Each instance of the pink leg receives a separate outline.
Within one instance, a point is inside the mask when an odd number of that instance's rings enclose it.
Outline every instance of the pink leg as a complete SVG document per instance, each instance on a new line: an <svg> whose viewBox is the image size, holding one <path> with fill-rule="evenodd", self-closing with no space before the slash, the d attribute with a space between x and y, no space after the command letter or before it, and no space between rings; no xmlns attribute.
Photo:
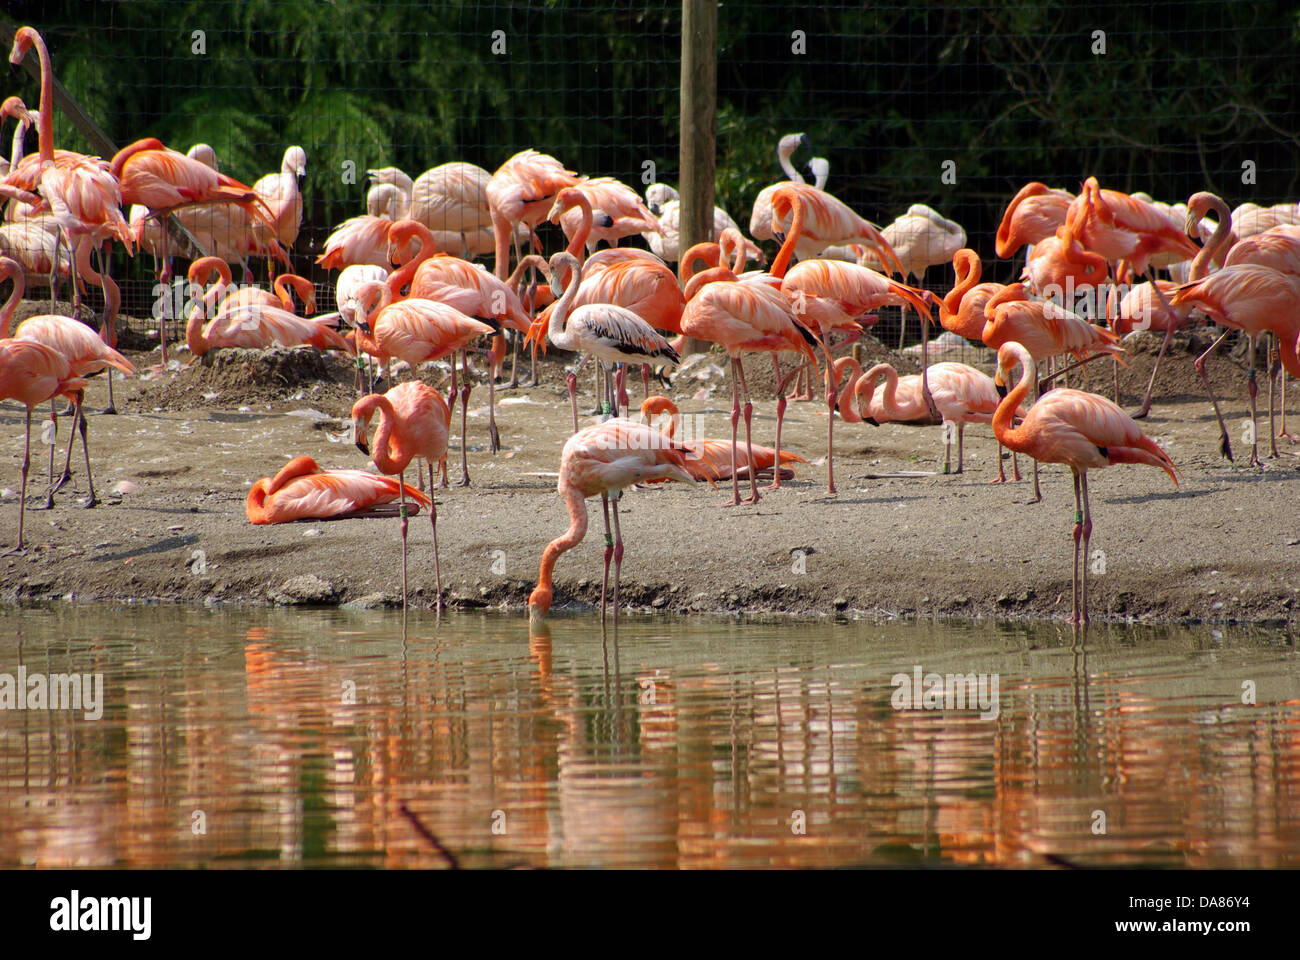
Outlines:
<svg viewBox="0 0 1300 960"><path fill-rule="evenodd" d="M436 501L430 489L430 516L433 540L436 592L436 609L439 614L443 611L443 597L441 583L439 553L437 537L437 518ZM433 463L428 464L432 481Z"/></svg>
<svg viewBox="0 0 1300 960"><path fill-rule="evenodd" d="M1201 378L1212 402L1221 431L1220 451L1229 461L1233 460L1229 435L1218 405L1217 399L1210 384L1205 367L1206 360L1223 342L1230 331L1225 330L1223 334L1211 344L1209 348L1194 361L1194 366Z"/></svg>
<svg viewBox="0 0 1300 960"><path fill-rule="evenodd" d="M601 493L605 527L605 544L603 557L604 561L601 600L601 622L603 628L606 621L606 599L608 587L610 563L614 552L614 545L610 530L610 509L608 493Z"/></svg>
<svg viewBox="0 0 1300 960"><path fill-rule="evenodd" d="M1072 582L1072 612L1069 623L1079 623L1079 588L1080 574L1079 563L1080 543L1083 529L1081 503L1081 483L1079 474L1075 470L1074 477L1074 485L1076 500L1076 509L1073 530L1074 552Z"/></svg>
<svg viewBox="0 0 1300 960"><path fill-rule="evenodd" d="M736 371L737 361L734 357L732 361L733 405L731 415L731 474L733 489L733 500L722 505L727 506L740 505L739 487L737 474L738 464L737 438L740 415L738 376Z"/></svg>
<svg viewBox="0 0 1300 960"><path fill-rule="evenodd" d="M738 356L735 361L741 388L745 398L743 411L746 430L746 439L750 482L751 480L751 495L745 502L756 504L760 498L757 486L756 476L757 472L754 468L755 460L752 445L752 422L753 406L749 396L743 372L743 363Z"/></svg>
<svg viewBox="0 0 1300 960"><path fill-rule="evenodd" d="M783 419L787 406L787 402L784 392L778 354L773 351L772 356L774 367L776 390L778 395L776 409L777 422L775 447L776 453L773 469L773 482L769 485L764 487L765 490L781 489L781 460L780 456L782 435Z"/></svg>

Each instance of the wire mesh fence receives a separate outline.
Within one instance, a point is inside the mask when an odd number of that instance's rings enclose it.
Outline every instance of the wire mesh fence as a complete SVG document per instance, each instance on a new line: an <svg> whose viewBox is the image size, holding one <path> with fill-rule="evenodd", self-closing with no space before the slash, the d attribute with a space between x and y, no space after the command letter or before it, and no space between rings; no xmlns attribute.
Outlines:
<svg viewBox="0 0 1300 960"><path fill-rule="evenodd" d="M1297 13L1287 4L1161 3L828 3L792 9L754 0L719 6L717 54L717 200L744 228L758 190L785 177L775 155L778 138L796 130L807 135L790 160L798 175L813 179L808 160L826 158L829 191L882 227L921 203L958 225L983 260L988 279L1010 280L1023 265L995 258L992 237L1007 201L1027 180L1075 191L1085 177L1173 204L1204 188L1218 192L1231 206L1294 201L1300 176ZM319 309L332 307L332 274L315 263L335 227L367 212L368 170L394 167L413 180L424 170L458 160L492 171L525 147L548 153L579 174L614 177L642 191L651 180L677 182L680 3L308 3L274 0L211 1L9 4L8 19L37 26L50 44L54 73L117 146L151 135L182 152L199 143L211 144L222 172L248 184L280 169L286 147L301 146L306 154L302 229L289 252L293 269L317 285ZM123 265L125 314L144 319L158 309L150 256ZM917 283L942 294L953 282L949 250L918 257ZM53 137L58 146L95 151L69 119L56 110ZM10 87L34 103L36 82L19 77ZM548 226L539 235L548 252L564 241ZM876 330L883 340L898 335L897 314Z"/></svg>

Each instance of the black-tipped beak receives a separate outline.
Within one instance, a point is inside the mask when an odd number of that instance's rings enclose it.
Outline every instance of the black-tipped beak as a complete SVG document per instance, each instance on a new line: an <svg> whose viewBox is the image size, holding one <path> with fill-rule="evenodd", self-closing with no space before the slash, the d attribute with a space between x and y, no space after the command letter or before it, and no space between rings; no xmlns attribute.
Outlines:
<svg viewBox="0 0 1300 960"><path fill-rule="evenodd" d="M785 234L781 232L773 230L773 236L777 243L783 245L785 242Z"/></svg>
<svg viewBox="0 0 1300 960"><path fill-rule="evenodd" d="M647 205L650 212L656 216L659 216L661 212L661 208L659 204L654 203Z"/></svg>
<svg viewBox="0 0 1300 960"><path fill-rule="evenodd" d="M363 438L355 440L356 447L364 454L369 455L369 449L367 441Z"/></svg>
<svg viewBox="0 0 1300 960"><path fill-rule="evenodd" d="M806 134L800 136L800 145L806 148L810 148L810 142Z"/></svg>
<svg viewBox="0 0 1300 960"><path fill-rule="evenodd" d="M864 418L863 422L877 427L881 424L872 417Z"/></svg>
<svg viewBox="0 0 1300 960"><path fill-rule="evenodd" d="M614 224L614 219L609 214L602 214L598 225L604 228L611 228Z"/></svg>
<svg viewBox="0 0 1300 960"><path fill-rule="evenodd" d="M1005 398L1007 394L1007 386L1003 383L999 382L995 380L995 388L1000 398Z"/></svg>

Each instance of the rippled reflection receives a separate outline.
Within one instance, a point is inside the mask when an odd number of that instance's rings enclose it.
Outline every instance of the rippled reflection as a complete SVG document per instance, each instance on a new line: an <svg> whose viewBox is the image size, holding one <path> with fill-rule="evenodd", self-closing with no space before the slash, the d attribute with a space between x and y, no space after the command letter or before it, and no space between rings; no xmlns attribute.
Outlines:
<svg viewBox="0 0 1300 960"><path fill-rule="evenodd" d="M0 864L7 866L447 866L402 810L403 806L466 866L746 867L881 864L1146 864L1212 867L1300 865L1300 663L1291 644L1275 634L1196 629L1098 629L1081 644L1056 628L841 623L784 625L634 619L605 639L589 621L560 619L534 633L521 618L460 616L402 621L392 614L63 607L5 612L0 674L103 674L105 704L97 722L71 710L0 710ZM891 678L920 666L926 673L995 674L1000 692L995 719L982 719L976 709L897 710Z"/></svg>

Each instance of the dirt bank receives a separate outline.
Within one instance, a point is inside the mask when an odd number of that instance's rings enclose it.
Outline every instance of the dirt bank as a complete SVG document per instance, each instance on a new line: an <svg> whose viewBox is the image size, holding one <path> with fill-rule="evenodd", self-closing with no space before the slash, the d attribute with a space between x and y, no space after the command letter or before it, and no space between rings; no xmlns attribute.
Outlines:
<svg viewBox="0 0 1300 960"><path fill-rule="evenodd" d="M0 558L3 600L61 598L249 603L284 602L395 604L399 598L397 521L365 518L256 528L245 520L244 499L251 481L275 472L290 455L310 454L327 467L363 467L364 459L344 436L353 372L340 359L233 353L209 365L161 371L156 352L132 354L143 376L116 385L119 416L92 416L89 429L100 506L84 510L85 476L76 451L73 483L42 511L46 447L36 441L25 554ZM995 449L987 426L967 429L965 475L876 478L882 474L935 471L943 455L940 429L836 423L838 496L825 495L825 414L820 404L794 403L787 416L784 445L814 462L756 506L722 509L723 494L704 485L629 492L624 501L624 601L647 610L1049 618L1068 613L1073 502L1068 470L1044 468L1044 503L1029 505L1030 481L991 487ZM1196 391L1187 339L1179 339L1167 360L1146 431L1169 450L1184 474L1180 490L1154 468L1121 467L1093 473L1095 593L1095 617L1289 623L1300 582L1300 531L1290 508L1300 490L1291 444L1262 471L1219 459L1213 413ZM567 525L553 482L569 418L560 366L544 361L541 386L499 390L502 453L486 451L486 387L471 397L469 455L472 486L439 494L439 528L444 585L452 604L522 609L544 545ZM705 436L727 436L730 395L722 356L713 356L678 378L671 392ZM556 612L598 602L601 576L599 515L587 540L558 564ZM0 403L0 546L15 541L23 410ZM1239 456L1246 405L1244 369L1230 357L1211 364ZM422 516L410 525L414 603L429 605L433 592L429 526ZM769 360L753 358L757 440L773 442L773 407L759 392L772 379ZM1148 338L1120 380L1130 406L1144 387L1156 344ZM89 390L88 407L102 408L108 396L101 376ZM1109 394L1110 366L1099 362L1092 385ZM458 416L450 472L459 476ZM591 378L583 375L583 410L591 409ZM68 433L63 422L55 451L61 461ZM992 359L983 351L964 351L961 359ZM867 358L886 352L872 342Z"/></svg>

